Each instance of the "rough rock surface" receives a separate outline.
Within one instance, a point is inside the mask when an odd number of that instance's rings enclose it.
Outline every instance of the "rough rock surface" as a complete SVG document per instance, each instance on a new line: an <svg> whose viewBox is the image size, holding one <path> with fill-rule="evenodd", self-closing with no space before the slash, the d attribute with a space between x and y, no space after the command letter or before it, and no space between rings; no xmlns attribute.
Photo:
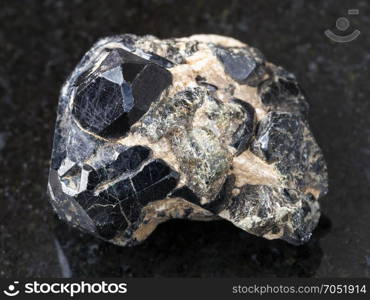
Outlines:
<svg viewBox="0 0 370 300"><path fill-rule="evenodd" d="M132 245L145 239L158 224L172 218L184 218L200 220L226 219L247 232L270 239L280 238L294 244L300 244L308 240L319 219L320 213L318 199L327 192L326 166L322 154L311 133L307 121L308 106L303 92L292 74L268 62L258 50L231 38L213 35L197 35L186 38L160 40L152 36L120 35L99 40L85 55L65 84L60 96L48 188L52 205L60 217L73 225L111 242L121 245Z"/></svg>

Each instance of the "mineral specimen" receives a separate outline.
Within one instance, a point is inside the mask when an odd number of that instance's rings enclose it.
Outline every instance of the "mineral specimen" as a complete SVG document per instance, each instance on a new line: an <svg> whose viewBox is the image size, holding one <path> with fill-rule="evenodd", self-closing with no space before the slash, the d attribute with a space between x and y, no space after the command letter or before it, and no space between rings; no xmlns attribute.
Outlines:
<svg viewBox="0 0 370 300"><path fill-rule="evenodd" d="M118 245L133 245L145 239L158 224L172 218L186 218L196 220L208 220L225 219L249 233L271 239L280 238L294 244L300 244L308 240L319 219L320 213L318 199L327 192L326 166L322 154L311 133L307 120L308 106L303 91L292 74L266 60L258 50L231 38L213 35L196 35L186 38L160 40L152 36L141 37L128 34L101 39L85 55L63 87L59 102L48 188L52 204L59 217L79 228Z"/></svg>

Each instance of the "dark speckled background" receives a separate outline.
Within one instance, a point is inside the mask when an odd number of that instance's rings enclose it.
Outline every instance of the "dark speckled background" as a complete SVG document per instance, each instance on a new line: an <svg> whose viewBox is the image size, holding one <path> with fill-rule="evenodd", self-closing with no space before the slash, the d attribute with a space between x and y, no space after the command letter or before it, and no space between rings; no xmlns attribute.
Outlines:
<svg viewBox="0 0 370 300"><path fill-rule="evenodd" d="M369 80L370 50L370 3L365 1L232 1L116 1L0 0L0 277L21 276L153 276L240 277L285 276L346 277L370 275L370 85ZM147 241L134 248L119 248L70 229L58 221L51 210L46 194L48 168L59 89L82 55L101 36L127 32L138 34L153 34L160 37L185 36L196 33L214 33L232 36L259 48L269 60L279 64L294 72L309 96L312 129L323 150L329 166L330 192L322 201L323 218L310 243L296 248L281 241L268 241L251 236L223 221L206 223L198 222L172 221L161 225ZM360 10L360 16L351 16L351 30L358 28L363 32L358 39L346 44L337 44L329 40L322 32L329 28L335 29L335 21L352 7Z"/></svg>

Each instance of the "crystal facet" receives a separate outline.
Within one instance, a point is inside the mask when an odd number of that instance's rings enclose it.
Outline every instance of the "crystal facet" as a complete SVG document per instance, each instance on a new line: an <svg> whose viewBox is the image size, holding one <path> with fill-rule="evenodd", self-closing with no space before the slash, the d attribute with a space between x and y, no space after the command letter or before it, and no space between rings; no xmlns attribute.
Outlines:
<svg viewBox="0 0 370 300"><path fill-rule="evenodd" d="M171 84L171 73L160 66L122 49L110 51L105 59L97 69L91 73L85 76L84 80L77 88L73 103L72 113L76 121L85 129L93 133L104 137L121 136L126 134L130 129L131 125L138 121L143 114L148 110L152 102L157 100L163 90Z"/></svg>

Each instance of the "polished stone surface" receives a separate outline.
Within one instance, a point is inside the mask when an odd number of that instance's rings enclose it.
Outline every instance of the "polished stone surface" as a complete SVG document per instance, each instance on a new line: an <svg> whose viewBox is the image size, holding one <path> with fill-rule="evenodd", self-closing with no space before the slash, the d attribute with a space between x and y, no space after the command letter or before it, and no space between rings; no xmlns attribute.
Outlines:
<svg viewBox="0 0 370 300"><path fill-rule="evenodd" d="M370 12L366 1L338 1L306 2L300 1L260 2L251 1L249 6L235 0L231 4L218 1L211 8L206 1L183 2L180 7L172 1L137 1L129 7L122 2L82 1L30 1L26 4L11 0L5 1L0 14L0 40L4 48L0 53L0 170L2 181L0 188L0 276L67 276L71 273L75 276L210 276L370 276L370 246L368 221L370 216L369 189L370 172L369 157L369 103L370 89L368 83L370 40L368 34ZM223 222L191 223L184 221L174 221L161 225L146 242L135 248L122 249L69 229L55 219L47 202L45 187L47 181L50 153L58 91L65 78L92 43L100 37L122 32L122 27L127 32L139 34L151 33L160 37L181 36L202 32L230 35L257 47L270 59L295 72L299 81L309 96L311 127L327 159L331 191L322 201L323 217L310 243L296 248L281 241L269 242L249 235ZM322 32L329 28L334 30L336 18L345 15L348 8L358 8L361 15L351 18L352 29L360 29L362 33L357 40L347 44L334 44ZM60 267L63 255L67 258L69 266ZM173 15L175 4L179 14Z"/></svg>

